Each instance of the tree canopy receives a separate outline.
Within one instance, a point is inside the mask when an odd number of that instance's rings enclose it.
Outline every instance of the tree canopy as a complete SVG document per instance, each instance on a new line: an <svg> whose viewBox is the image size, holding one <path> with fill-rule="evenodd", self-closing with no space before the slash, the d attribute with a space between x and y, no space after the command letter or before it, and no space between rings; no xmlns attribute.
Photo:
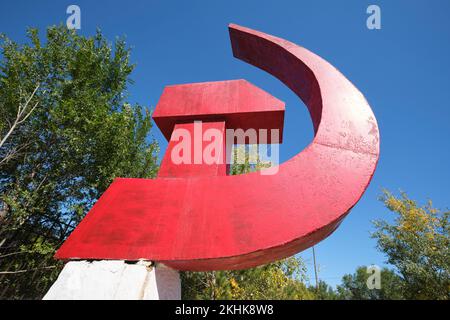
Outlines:
<svg viewBox="0 0 450 320"><path fill-rule="evenodd" d="M395 272L387 268L380 269L380 288L369 288L367 282L371 274L368 270L368 266L362 266L357 268L354 274L347 274L343 276L341 284L337 286L336 292L339 299L350 300L399 300L403 299L402 280Z"/></svg>
<svg viewBox="0 0 450 320"><path fill-rule="evenodd" d="M383 220L375 221L376 232L372 235L377 241L377 246L379 250L386 254L389 263L395 267L401 276L404 297L408 299L450 299L450 234L449 211L444 211L434 208L431 201L421 207L416 201L410 199L405 192L397 197L388 191L385 191L380 199L391 212L395 214L393 222Z"/></svg>
<svg viewBox="0 0 450 320"><path fill-rule="evenodd" d="M32 288L24 289L33 272L16 273L25 270L41 270L34 277L41 277L45 283L36 291L42 291L53 279L58 270L42 271L55 265L50 256L109 185L115 177L153 177L157 171L157 158L158 144L150 137L151 121L149 108L127 103L127 86L131 83L130 75L134 67L130 62L130 50L122 38L109 43L99 30L93 37L82 36L62 26L55 26L47 28L46 39L41 41L37 29L28 30L29 43L19 44L2 34L0 41L0 237L0 272L12 272L0 276L0 296L19 297L33 297L35 293ZM50 271L49 280L45 280Z"/></svg>

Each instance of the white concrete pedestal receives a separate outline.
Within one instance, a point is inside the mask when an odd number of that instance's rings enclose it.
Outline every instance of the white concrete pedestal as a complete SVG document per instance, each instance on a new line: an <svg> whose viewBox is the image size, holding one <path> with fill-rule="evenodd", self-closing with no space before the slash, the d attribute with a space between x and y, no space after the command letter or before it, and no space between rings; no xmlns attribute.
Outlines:
<svg viewBox="0 0 450 320"><path fill-rule="evenodd" d="M124 261L115 261L104 260L100 261L71 261L66 264L56 281L47 293L43 299L46 300L181 300L181 286L179 272L161 264L152 265L150 261L140 261L136 263L127 263Z"/></svg>

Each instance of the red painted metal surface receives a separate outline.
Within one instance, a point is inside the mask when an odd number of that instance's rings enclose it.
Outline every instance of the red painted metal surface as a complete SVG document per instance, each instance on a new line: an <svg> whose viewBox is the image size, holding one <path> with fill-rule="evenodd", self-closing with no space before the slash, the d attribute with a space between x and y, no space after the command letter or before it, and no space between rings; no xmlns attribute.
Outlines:
<svg viewBox="0 0 450 320"><path fill-rule="evenodd" d="M271 140L270 130L277 129L280 134L277 143L281 143L284 118L284 103L245 80L231 80L225 81L196 83L170 86L166 87L154 111L153 118L165 137L171 137L157 177L170 177L177 178L222 175L227 175L226 129L241 129L245 131L250 128L256 130L256 143L259 139L259 129L267 130L264 135L265 143L276 143ZM203 133L212 128L220 130L222 134L222 153L216 157L217 164L196 164L195 158L196 146L200 149L200 158L205 148L209 145L209 141L202 141ZM192 138L190 142L190 164L173 164L171 154L182 139L176 134L177 130L186 130ZM203 122L196 126L200 132L196 134L194 120ZM229 143L238 143L237 138ZM246 139L244 143L250 143Z"/></svg>
<svg viewBox="0 0 450 320"><path fill-rule="evenodd" d="M225 122L203 122L198 124L201 135L196 132L195 124L191 123L175 124L175 130L172 135L167 148L158 173L158 178L165 177L179 178L184 177L217 176L223 176L227 175L226 155L226 149ZM189 161L187 164L183 163L173 163L172 154L177 145L180 145L181 139L174 134L180 129L188 132L191 138L188 144L190 152ZM211 142L203 139L203 133L210 129L215 129L221 132L221 140L217 142L221 145L220 152L217 152L213 158L214 163L210 164L206 163L203 159L203 153ZM200 162L196 159L196 149L195 142L200 152L197 152L200 156Z"/></svg>
<svg viewBox="0 0 450 320"><path fill-rule="evenodd" d="M161 177L154 180L138 179L116 179L55 255L61 259L146 259L160 261L178 270L212 270L248 268L289 256L313 245L331 234L365 191L374 173L379 156L379 133L375 117L362 94L334 67L315 54L286 40L235 25L229 25L234 56L271 73L295 92L309 108L316 136L307 148L280 166L277 175L262 175L258 172L239 176Z"/></svg>
<svg viewBox="0 0 450 320"><path fill-rule="evenodd" d="M228 129L241 129L245 130L252 128L256 130L263 129L278 129L282 134L284 119L284 103L276 98L245 80L235 80L166 86L152 116L155 122L168 141L176 124L190 122L195 120L210 121L220 120L225 122ZM282 135L280 134L280 142L282 142Z"/></svg>

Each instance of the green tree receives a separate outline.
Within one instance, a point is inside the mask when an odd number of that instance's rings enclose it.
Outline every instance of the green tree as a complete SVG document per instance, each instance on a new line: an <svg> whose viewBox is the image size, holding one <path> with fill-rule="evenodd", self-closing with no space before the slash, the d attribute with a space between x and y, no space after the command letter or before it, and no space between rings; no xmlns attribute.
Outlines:
<svg viewBox="0 0 450 320"><path fill-rule="evenodd" d="M380 269L380 289L370 289L367 284L367 280L373 274L367 271L367 267L363 266L357 268L356 273L344 275L342 279L342 284L337 287L337 295L339 299L350 300L396 300L403 299L402 279L393 271L386 268Z"/></svg>
<svg viewBox="0 0 450 320"><path fill-rule="evenodd" d="M308 290L314 295L315 299L322 300L335 300L339 299L339 296L332 287L328 285L325 281L321 280L319 280L317 287L315 286L310 286L309 285Z"/></svg>
<svg viewBox="0 0 450 320"><path fill-rule="evenodd" d="M243 270L206 272L182 272L182 299L189 299L213 300L220 299L244 299L248 300L257 299L277 299L281 300L292 299L315 299L314 293L310 292L302 282L305 278L305 270L304 265L301 259L296 257L292 257L259 267Z"/></svg>
<svg viewBox="0 0 450 320"><path fill-rule="evenodd" d="M29 43L19 44L2 35L0 41L1 58L0 67L0 297L19 298L39 298L53 281L60 267L51 257L56 249L109 185L115 177L153 177L157 171L157 144L149 135L151 126L149 109L138 105L131 105L126 102L130 74L135 66L130 63L130 51L122 38L110 44L100 32L91 37L80 36L74 31L61 26L47 28L46 41L41 41L36 29L28 30Z"/></svg>
<svg viewBox="0 0 450 320"><path fill-rule="evenodd" d="M377 241L378 248L387 255L388 262L396 267L403 280L404 296L408 299L450 299L450 262L449 211L443 212L433 207L431 200L425 206L420 206L403 192L398 198L386 190L380 199L390 211L396 215L392 223L381 219L375 222L376 232L372 235Z"/></svg>

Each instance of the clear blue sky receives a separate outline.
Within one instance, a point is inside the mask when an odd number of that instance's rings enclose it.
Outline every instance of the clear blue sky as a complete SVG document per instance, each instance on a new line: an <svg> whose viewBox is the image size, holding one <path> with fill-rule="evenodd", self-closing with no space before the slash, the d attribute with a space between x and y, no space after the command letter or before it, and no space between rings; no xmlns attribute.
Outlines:
<svg viewBox="0 0 450 320"><path fill-rule="evenodd" d="M0 0L0 31L17 41L23 42L26 26L34 26L43 31L47 25L65 23L67 6L74 3L81 7L82 19L81 34L92 35L98 26L109 39L124 35L133 48L132 59L138 65L132 76L135 82L130 88L130 101L150 106L155 106L164 86L170 84L244 78L286 102L285 141L281 148L281 160L287 160L304 148L312 139L312 125L304 105L285 87L269 75L232 57L227 28L228 23L233 22L288 39L313 51L332 63L362 91L371 105L379 123L381 135L381 156L377 171L367 192L335 233L316 246L321 278L334 285L338 283L343 274L353 272L357 266L375 263L383 267L385 259L375 248L375 242L368 236L372 229L371 220L390 217L388 212L376 198L383 187L396 191L400 189L408 192L411 197L423 202L432 198L436 206L445 208L449 205L450 111L450 0L408 1L393 0L289 1L186 1L55 1ZM366 26L366 8L370 3L381 6L382 30L368 30ZM311 249L301 254L312 272ZM154 134L164 151L166 143L156 128Z"/></svg>

